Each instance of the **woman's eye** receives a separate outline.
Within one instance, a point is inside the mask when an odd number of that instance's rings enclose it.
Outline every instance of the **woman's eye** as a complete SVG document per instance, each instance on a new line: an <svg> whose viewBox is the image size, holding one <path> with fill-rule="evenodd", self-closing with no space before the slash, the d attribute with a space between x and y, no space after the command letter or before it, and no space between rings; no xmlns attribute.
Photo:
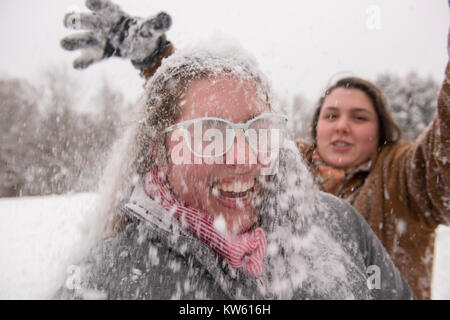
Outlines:
<svg viewBox="0 0 450 320"><path fill-rule="evenodd" d="M367 121L367 118L362 116L355 116L355 119L358 121Z"/></svg>
<svg viewBox="0 0 450 320"><path fill-rule="evenodd" d="M333 114L328 114L324 115L324 118L327 119L333 119L337 118L337 116Z"/></svg>

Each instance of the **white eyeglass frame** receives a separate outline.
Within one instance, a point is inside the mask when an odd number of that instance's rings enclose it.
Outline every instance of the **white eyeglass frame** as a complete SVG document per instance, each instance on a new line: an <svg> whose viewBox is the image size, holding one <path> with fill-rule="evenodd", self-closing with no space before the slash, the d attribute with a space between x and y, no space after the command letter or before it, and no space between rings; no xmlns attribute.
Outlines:
<svg viewBox="0 0 450 320"><path fill-rule="evenodd" d="M282 114L269 113L265 113L251 119L244 123L234 123L228 120L216 117L205 117L197 118L180 122L176 124L170 126L165 129L164 132L167 133L179 128L183 129L184 137L185 140L190 152L199 157L205 158L209 158L222 156L230 150L233 145L233 143L230 144L223 153L215 155L206 155L200 154L193 150L190 144L190 137L187 135L189 134L187 128L192 124L199 121L208 120L221 121L227 123L233 130L232 142L235 140L236 134L236 129L241 129L244 131L244 135L250 147L256 152L268 152L256 150L252 144L249 139L248 130L250 125L254 122L261 119L275 117L279 118L283 120L284 130L288 119L286 115Z"/></svg>

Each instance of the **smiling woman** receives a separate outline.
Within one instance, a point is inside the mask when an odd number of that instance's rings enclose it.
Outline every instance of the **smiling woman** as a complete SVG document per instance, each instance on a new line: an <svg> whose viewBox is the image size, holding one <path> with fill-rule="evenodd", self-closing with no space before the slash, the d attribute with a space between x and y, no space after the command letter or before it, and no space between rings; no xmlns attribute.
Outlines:
<svg viewBox="0 0 450 320"><path fill-rule="evenodd" d="M362 90L353 89L337 88L330 93L325 99L321 108L317 123L317 151L321 158L326 162L338 168L345 168L357 165L365 161L378 146L378 133L379 123L377 114L372 103L366 94Z"/></svg>
<svg viewBox="0 0 450 320"><path fill-rule="evenodd" d="M239 233L247 230L255 221L254 209L250 206L258 188L253 185L259 175L259 163L255 161L249 162L250 153L254 152L245 141L240 147L231 140L230 151L231 155L222 154L222 156L233 160L228 166L203 164L195 159L187 164L171 165L166 174L174 192L187 204L207 211L215 217L222 215L230 229ZM219 76L212 82L208 79L199 79L192 82L189 86L183 99L184 103L178 122L199 118L204 115L222 118L238 123L245 122L257 115L268 111L268 104L258 96L257 87L253 81ZM171 155L174 144L170 138L168 149ZM244 191L241 186L253 186ZM238 163L237 158L245 160ZM254 159L259 157L252 155Z"/></svg>
<svg viewBox="0 0 450 320"><path fill-rule="evenodd" d="M131 125L129 132L119 144L118 154L104 175L115 179L102 190L108 205L103 208L111 217L109 234L93 248L92 253L81 262L79 286L63 287L57 295L64 298L89 298L93 291L101 291L94 296L112 299L245 299L345 299L410 299L409 288L368 226L352 207L344 202L319 192L292 141L276 141L280 146L273 151L272 144L263 140L269 131L279 132L273 136L283 137L285 116L273 114L273 100L268 82L255 63L238 45L211 42L174 53L171 44L165 41L149 41L147 66L139 69L147 81L143 98L135 113L143 117ZM216 132L210 136L222 137L228 133L233 139L225 141L226 149L212 154L203 149L203 135L199 140L192 123ZM121 28L105 29L103 42L130 49L126 58L134 59L133 49L147 40L137 36L129 39L131 43L108 41L125 35L121 15L115 15ZM108 1L92 0L88 3L93 10L120 10ZM186 151L182 158L190 161L174 161L174 149ZM204 161L221 156L221 161ZM276 169L264 171L267 166Z"/></svg>
<svg viewBox="0 0 450 320"><path fill-rule="evenodd" d="M434 252L435 230L441 224L448 225L450 221L449 199L450 179L450 163L447 158L450 153L449 137L450 133L450 88L449 84L450 66L447 63L446 78L441 87L435 116L433 121L414 142L400 141L402 131L391 117L387 102L379 88L369 81L355 77L343 78L327 89L319 100L311 126L312 145L298 141L298 146L307 160L322 190L348 200L367 220L390 254L392 258L411 286L417 298L430 300ZM447 40L450 47L450 33Z"/></svg>
<svg viewBox="0 0 450 320"><path fill-rule="evenodd" d="M409 288L393 265L380 243L353 208L338 200L318 192L292 141L284 142L275 158L279 163L278 170L268 175L261 172L265 165L258 160L261 152L253 149L244 135L246 127L272 114L270 87L254 63L240 48L216 52L213 44L191 50L179 50L167 58L148 81L139 112L144 117L133 126L123 142L126 147L111 174L116 179L106 196L110 205L104 209L112 214L110 236L98 244L81 264L82 276L79 288L62 288L57 296L64 298L85 298L91 296L93 290L110 299L165 299L169 298L256 299L344 299L406 299L410 298ZM238 127L232 146L222 157L236 160L231 162L204 162L201 152L197 155L186 147L190 159L188 163L174 163L171 155L176 145L189 143L182 133L180 141L170 138L187 122L207 118L221 119ZM383 277L375 281L375 289L367 283L374 277ZM250 162L249 153L254 153L255 162ZM379 270L374 275L368 270ZM244 162L236 161L241 155Z"/></svg>

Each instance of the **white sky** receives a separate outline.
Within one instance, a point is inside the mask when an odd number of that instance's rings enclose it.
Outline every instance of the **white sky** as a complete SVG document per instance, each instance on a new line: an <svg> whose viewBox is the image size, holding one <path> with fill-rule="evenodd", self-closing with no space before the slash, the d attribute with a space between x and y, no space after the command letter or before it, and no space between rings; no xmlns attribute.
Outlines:
<svg viewBox="0 0 450 320"><path fill-rule="evenodd" d="M340 72L348 72L371 79L378 73L388 71L403 75L412 69L423 75L433 75L436 80L442 81L447 58L447 34L449 27L449 8L447 0L317 0L313 1L287 0L189 0L115 0L125 12L138 16L148 16L164 10L172 16L173 24L167 35L177 48L203 40L218 32L237 39L253 55L271 81L276 92L289 100L296 94L301 94L314 101L333 76ZM0 73L36 80L45 67L53 64L71 66L73 60L79 53L66 52L59 47L59 39L73 32L65 29L62 24L62 16L72 5L86 11L83 0L0 0ZM114 58L109 61L97 64L82 72L69 69L84 85L86 96L104 76L116 87L121 89L132 100L140 94L142 81L129 62Z"/></svg>

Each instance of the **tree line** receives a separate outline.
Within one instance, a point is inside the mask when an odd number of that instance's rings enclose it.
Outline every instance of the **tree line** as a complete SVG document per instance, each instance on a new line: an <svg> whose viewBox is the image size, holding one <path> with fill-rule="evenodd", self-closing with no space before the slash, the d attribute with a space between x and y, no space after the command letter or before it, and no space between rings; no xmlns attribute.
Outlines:
<svg viewBox="0 0 450 320"><path fill-rule="evenodd" d="M411 72L402 77L391 73L384 73L377 75L373 81L382 91L386 97L393 116L403 131L403 139L412 140L416 138L428 125L432 120L436 111L437 101L440 85L432 76L421 76L414 72ZM316 107L315 102L311 102L301 94L294 96L291 102L284 100L280 102L280 111L288 115L289 119L287 127L290 136L295 139L300 139L309 140L310 126L313 113Z"/></svg>
<svg viewBox="0 0 450 320"><path fill-rule="evenodd" d="M0 78L0 197L11 197L95 191L98 180L106 163L109 149L121 133L121 113L131 110L131 103L126 101L122 92L114 88L105 80L96 94L88 102L94 112L87 113L79 111L80 98L79 85L65 70L54 68L44 73L40 84L31 84L27 80L8 77ZM413 72L402 78L392 74L380 74L374 82L381 88L387 97L394 116L404 131L406 139L414 139L430 122L435 112L439 84L430 77L422 77ZM291 137L297 139L308 139L309 124L315 105L299 94L290 101L282 102L280 108L289 117L288 128Z"/></svg>
<svg viewBox="0 0 450 320"><path fill-rule="evenodd" d="M0 79L0 125L1 129L0 144L0 197L28 196L91 191L95 190L97 182L106 161L107 152L120 133L120 113L129 108L121 92L113 89L105 79L96 95L88 101L93 112L80 112L80 85L62 69L53 69L45 72L42 77L42 83L34 85L23 79L11 78Z"/></svg>

